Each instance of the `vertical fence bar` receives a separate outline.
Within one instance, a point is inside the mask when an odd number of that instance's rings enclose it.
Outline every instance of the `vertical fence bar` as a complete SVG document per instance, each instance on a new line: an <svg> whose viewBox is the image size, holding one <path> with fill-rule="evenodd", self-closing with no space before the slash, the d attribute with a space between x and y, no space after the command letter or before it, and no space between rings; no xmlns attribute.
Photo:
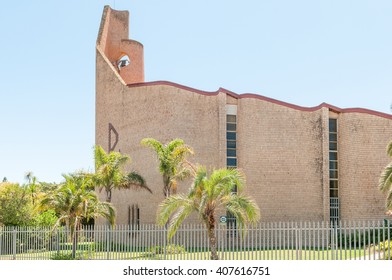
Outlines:
<svg viewBox="0 0 392 280"><path fill-rule="evenodd" d="M357 225L354 221L354 259L358 258L357 257ZM359 239L359 234L358 237Z"/></svg>
<svg viewBox="0 0 392 280"><path fill-rule="evenodd" d="M368 239L367 237L368 242L367 246L368 252L368 259L370 260L372 256L371 255L371 254L372 236L371 237L372 231L370 230L370 226L369 221L368 219L366 228L365 233L366 234L367 232ZM373 231L374 233L374 228Z"/></svg>
<svg viewBox="0 0 392 280"><path fill-rule="evenodd" d="M342 247L342 221L339 221L339 226L338 231L339 229L338 233L339 237L339 246L338 244L339 248L338 248L339 250L339 259L342 260L342 254L343 256Z"/></svg>
<svg viewBox="0 0 392 280"><path fill-rule="evenodd" d="M197 234L196 236L194 226L192 223L190 226L190 237L191 243L190 252L192 252L189 259L192 260L196 259L196 257L195 257L197 252L196 249L196 245L195 243Z"/></svg>
<svg viewBox="0 0 392 280"><path fill-rule="evenodd" d="M288 254L287 245L287 240L288 236L287 231L287 223L283 223L282 232L283 230L283 242L282 246L283 250L283 260L286 260L287 258L287 252Z"/></svg>
<svg viewBox="0 0 392 280"><path fill-rule="evenodd" d="M298 241L299 258L299 260L302 260L303 258L302 254L303 252L303 245L302 241L303 235L303 225L302 220L299 225L299 229L298 234L299 232Z"/></svg>
<svg viewBox="0 0 392 280"><path fill-rule="evenodd" d="M249 260L253 260L254 258L254 249L255 251L254 244L254 228L252 224L251 226L251 238L250 236L251 240L251 258L250 256Z"/></svg>
<svg viewBox="0 0 392 280"><path fill-rule="evenodd" d="M363 236L362 239L362 248L364 260L366 260L366 248L365 243L366 245L366 240L365 223L366 222L362 221L361 232L360 237Z"/></svg>
<svg viewBox="0 0 392 280"><path fill-rule="evenodd" d="M378 253L378 257L376 258L381 259L380 249L381 235L383 233L384 233L383 225L380 225L380 221L378 221L377 224L377 229L378 235L377 233L378 238L376 243L374 247L374 251L375 250L377 249ZM382 233L380 233L380 228L382 228ZM381 239L384 240L384 239L385 238Z"/></svg>
<svg viewBox="0 0 392 280"><path fill-rule="evenodd" d="M289 251L288 258L290 260L294 260L295 258L294 254L295 250L294 243L295 245L294 238L294 222L290 222L289 224L288 222L288 233L289 237L288 244Z"/></svg>
<svg viewBox="0 0 392 280"><path fill-rule="evenodd" d="M376 236L375 234L377 229L375 225L375 221L373 219L372 223L373 233L373 241L372 239L373 243L372 241L373 246L372 244L373 250L373 258L375 261L376 257L376 248L377 250L376 246L377 242L376 244ZM379 235L379 231L377 231L378 233Z"/></svg>
<svg viewBox="0 0 392 280"><path fill-rule="evenodd" d="M295 246L296 256L296 260L299 260L299 233L297 224L296 223L295 232Z"/></svg>
<svg viewBox="0 0 392 280"><path fill-rule="evenodd" d="M270 258L270 230L269 228L270 224L269 222L265 224L266 243L266 258L264 259L269 260Z"/></svg>
<svg viewBox="0 0 392 280"><path fill-rule="evenodd" d="M16 260L16 247L17 231L15 227L14 226L12 233L12 238L13 236L12 241L13 243L12 244L13 260Z"/></svg>
<svg viewBox="0 0 392 280"><path fill-rule="evenodd" d="M277 235L276 233L277 246L276 246L278 251L277 253L279 252L279 255L277 254L277 258L280 260L282 260L282 254L281 245L282 241L281 230L281 222L280 222L276 224L276 231Z"/></svg>
<svg viewBox="0 0 392 280"><path fill-rule="evenodd" d="M344 235L343 233L344 239L344 246L343 244L345 253L344 255L344 259L347 260L347 221L344 221ZM350 252L351 252L351 248L349 247Z"/></svg>
<svg viewBox="0 0 392 280"><path fill-rule="evenodd" d="M207 229L203 224L202 228L204 244L207 244L207 246L204 246L204 259L207 260L208 260L210 256L209 251L211 245L209 241Z"/></svg>
<svg viewBox="0 0 392 280"><path fill-rule="evenodd" d="M105 226L103 229L105 233L106 241L106 260L109 260L109 251L110 247L109 249L110 243L110 234L108 226Z"/></svg>
<svg viewBox="0 0 392 280"><path fill-rule="evenodd" d="M308 243L309 239L308 223L306 220L304 223L304 231L303 244L304 242L303 251L304 255L303 258L304 260L308 260L307 253L309 245Z"/></svg>
<svg viewBox="0 0 392 280"><path fill-rule="evenodd" d="M261 248L261 237L259 229L259 224L255 224L254 226L255 240L254 239L255 243L255 260L259 260L259 255Z"/></svg>
<svg viewBox="0 0 392 280"><path fill-rule="evenodd" d="M391 251L392 244L391 243L391 232L390 223L388 220L387 230L388 228L388 243L385 243L384 241L385 246L383 247L388 246L388 256L387 254L388 260L392 260Z"/></svg>
<svg viewBox="0 0 392 280"><path fill-rule="evenodd" d="M313 221L311 226L312 242L312 247L313 255L312 260L317 260L318 258L318 242L317 238L318 230L316 226L316 222L314 221Z"/></svg>

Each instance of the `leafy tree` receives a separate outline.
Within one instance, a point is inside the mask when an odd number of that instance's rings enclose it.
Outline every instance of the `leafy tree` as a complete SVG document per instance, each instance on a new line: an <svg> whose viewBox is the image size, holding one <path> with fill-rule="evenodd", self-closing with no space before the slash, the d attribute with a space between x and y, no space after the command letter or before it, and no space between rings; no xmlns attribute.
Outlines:
<svg viewBox="0 0 392 280"><path fill-rule="evenodd" d="M31 202L30 197L25 189L21 187L17 184L7 183L0 183L0 224L7 226L28 226L33 224L34 218L33 208Z"/></svg>
<svg viewBox="0 0 392 280"><path fill-rule="evenodd" d="M387 213L392 214L392 162L385 167L385 168L381 175L381 176L379 180L379 186L380 190L387 194L386 207L387 208L389 212ZM392 140L387 147L387 152L388 156L392 158Z"/></svg>
<svg viewBox="0 0 392 280"><path fill-rule="evenodd" d="M54 227L55 228L64 222L70 228L70 237L73 243L73 256L75 256L77 244L77 236L75 236L76 231L82 226L82 220L88 220L100 217L107 219L111 225L114 225L115 219L115 210L109 202L100 202L97 195L91 186L91 178L87 177L82 174L71 174L69 175L63 175L65 182L59 185L57 189L44 195L39 202L40 209L46 210L51 209L55 211L59 216Z"/></svg>
<svg viewBox="0 0 392 280"><path fill-rule="evenodd" d="M56 223L58 219L58 217L55 211L51 209L50 209L40 212L37 213L34 218L34 226L41 227L53 227Z"/></svg>
<svg viewBox="0 0 392 280"><path fill-rule="evenodd" d="M238 169L222 169L214 170L209 177L205 167L198 167L195 173L193 183L187 194L180 194L167 197L159 206L157 218L158 224L164 225L170 220L168 228L168 238L174 237L173 236L181 224L192 212L196 212L201 220L207 228L210 245L211 259L215 260L219 259L217 252L215 231L216 217L216 211L220 208L226 208L229 213L236 218L237 224L244 234L249 222L254 223L259 220L260 215L260 211L254 200L240 194L245 185L245 180L243 175ZM234 193L235 188L237 189L237 193Z"/></svg>
<svg viewBox="0 0 392 280"><path fill-rule="evenodd" d="M171 194L175 194L177 189L177 180L182 180L186 178L190 175L190 170L186 165L187 161L186 160L188 156L194 154L193 150L190 146L186 145L182 139L175 139L166 144L163 144L157 140L150 138L146 138L141 141L142 145L152 148L156 152L159 163L159 170L163 177L163 193L166 198L170 196Z"/></svg>
<svg viewBox="0 0 392 280"><path fill-rule="evenodd" d="M123 173L123 168L126 163L130 161L129 157L118 152L114 152L106 153L101 146L95 146L95 173L92 177L95 186L99 187L99 191L105 190L106 194L106 202L111 202L112 194L113 189L127 189L131 188L138 189L144 189L152 193L152 192L147 185L143 177L134 171L127 174Z"/></svg>

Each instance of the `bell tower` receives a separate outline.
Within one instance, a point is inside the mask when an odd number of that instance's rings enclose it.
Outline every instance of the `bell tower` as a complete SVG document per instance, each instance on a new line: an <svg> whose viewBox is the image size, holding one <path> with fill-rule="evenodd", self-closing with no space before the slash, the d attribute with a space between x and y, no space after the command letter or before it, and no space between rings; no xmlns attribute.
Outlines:
<svg viewBox="0 0 392 280"><path fill-rule="evenodd" d="M129 39L129 11L119 11L111 9L109 6L105 6L103 13L97 40L97 47L106 57L115 70L122 78L125 84L141 83L144 82L144 53L142 44L134 40Z"/></svg>

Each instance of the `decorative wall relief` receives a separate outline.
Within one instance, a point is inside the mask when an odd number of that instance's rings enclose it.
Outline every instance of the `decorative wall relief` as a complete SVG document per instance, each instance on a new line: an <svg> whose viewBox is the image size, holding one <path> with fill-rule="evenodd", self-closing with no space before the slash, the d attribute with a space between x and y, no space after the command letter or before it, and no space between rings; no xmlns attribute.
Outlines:
<svg viewBox="0 0 392 280"><path fill-rule="evenodd" d="M114 150L118 143L119 139L119 135L115 128L114 127L110 122L109 124L109 133L108 138L109 148L108 150L109 152L114 151ZM113 140L114 137L114 142Z"/></svg>

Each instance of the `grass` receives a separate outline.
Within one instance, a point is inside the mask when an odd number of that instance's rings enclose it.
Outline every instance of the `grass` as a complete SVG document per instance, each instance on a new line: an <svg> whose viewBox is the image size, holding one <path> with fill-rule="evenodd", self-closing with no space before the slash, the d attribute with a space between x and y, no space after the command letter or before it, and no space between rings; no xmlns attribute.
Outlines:
<svg viewBox="0 0 392 280"><path fill-rule="evenodd" d="M368 259L374 256L372 249L368 250L344 250L340 251L326 250L315 250L307 249L298 251L297 250L267 250L245 251L218 251L220 259L227 260L338 260L361 259ZM210 252L206 250L195 252L183 252L176 254L166 254L162 253L158 254L150 251L126 252L97 252L90 250L79 251L77 255L77 259L91 259L134 260L208 260ZM57 251L45 251L47 252L24 253L15 255L17 260L41 260L50 259L57 255ZM71 253L71 250L61 250L59 258ZM0 259L13 259L13 255L0 255ZM378 257L378 253L374 254Z"/></svg>

